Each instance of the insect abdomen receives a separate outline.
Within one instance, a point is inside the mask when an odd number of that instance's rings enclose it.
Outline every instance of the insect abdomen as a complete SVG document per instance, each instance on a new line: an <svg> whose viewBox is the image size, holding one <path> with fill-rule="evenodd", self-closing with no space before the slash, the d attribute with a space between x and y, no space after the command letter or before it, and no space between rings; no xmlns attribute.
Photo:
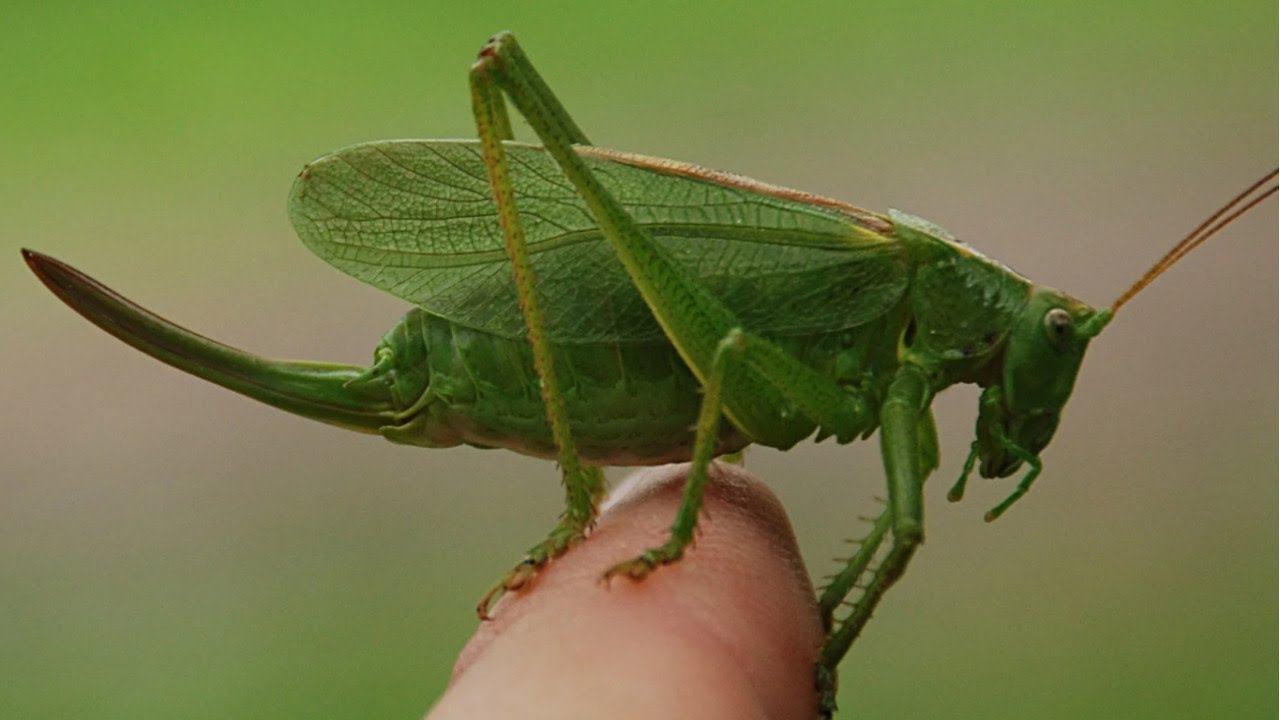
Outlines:
<svg viewBox="0 0 1280 720"><path fill-rule="evenodd" d="M414 308L384 338L377 351L379 380L389 384L396 408L404 417L400 423L382 428L382 434L395 442L433 447L467 444L482 447L501 447L537 457L556 457L529 344L461 326ZM648 465L687 460L693 447L693 427L700 403L699 384L669 343L559 345L555 348L555 361L579 453L589 462L612 465ZM726 422L721 433L721 452L733 452L750 441Z"/></svg>

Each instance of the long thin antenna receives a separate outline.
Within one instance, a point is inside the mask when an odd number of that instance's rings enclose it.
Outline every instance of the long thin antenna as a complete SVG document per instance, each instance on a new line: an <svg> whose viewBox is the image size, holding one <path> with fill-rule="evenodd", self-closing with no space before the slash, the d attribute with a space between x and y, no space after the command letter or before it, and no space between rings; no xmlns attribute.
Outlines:
<svg viewBox="0 0 1280 720"><path fill-rule="evenodd" d="M1203 222L1175 246L1110 306L1112 315L1120 308L1159 276L1196 248L1223 228L1268 197L1277 193L1280 186L1272 185L1267 189L1257 193L1264 185L1277 179L1280 170L1273 170L1227 203Z"/></svg>

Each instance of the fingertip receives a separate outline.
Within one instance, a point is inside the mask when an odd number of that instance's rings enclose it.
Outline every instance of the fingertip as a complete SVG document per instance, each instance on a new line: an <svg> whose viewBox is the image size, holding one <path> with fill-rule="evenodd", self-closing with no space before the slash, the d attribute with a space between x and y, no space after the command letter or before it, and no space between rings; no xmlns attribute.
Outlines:
<svg viewBox="0 0 1280 720"><path fill-rule="evenodd" d="M761 481L737 466L716 464L709 479L695 543L680 561L657 570L641 582L617 576L606 588L599 583L604 570L664 541L680 500L687 466L652 467L629 476L612 494L590 539L547 566L528 590L504 597L461 654L450 687L431 717L453 717L451 708L493 712L544 704L560 690L584 703L606 694L628 707L661 697L712 692L719 701L743 700L760 709L760 717L810 717L814 716L813 663L823 635L812 590L789 523L779 501ZM644 717L660 710L651 704L643 714L610 713L614 717ZM708 706L704 717L729 717ZM622 688L644 688L640 695L628 695ZM732 712L741 717L744 706L737 704Z"/></svg>

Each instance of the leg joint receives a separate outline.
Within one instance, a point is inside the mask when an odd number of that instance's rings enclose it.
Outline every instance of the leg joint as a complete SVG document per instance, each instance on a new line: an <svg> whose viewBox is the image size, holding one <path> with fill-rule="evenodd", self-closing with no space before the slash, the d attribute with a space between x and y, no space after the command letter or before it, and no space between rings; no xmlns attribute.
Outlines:
<svg viewBox="0 0 1280 720"><path fill-rule="evenodd" d="M746 334L741 328L735 327L728 331L720 341L717 346L717 354L724 354L730 352L741 352L746 349Z"/></svg>
<svg viewBox="0 0 1280 720"><path fill-rule="evenodd" d="M900 548L911 549L922 543L924 539L924 533L922 524L914 520L895 522L893 529L893 546L896 551Z"/></svg>

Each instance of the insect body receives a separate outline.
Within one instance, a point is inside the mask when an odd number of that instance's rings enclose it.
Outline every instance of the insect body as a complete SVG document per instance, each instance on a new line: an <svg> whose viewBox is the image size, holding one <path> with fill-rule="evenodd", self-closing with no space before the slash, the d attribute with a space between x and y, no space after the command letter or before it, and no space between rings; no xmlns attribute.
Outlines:
<svg viewBox="0 0 1280 720"><path fill-rule="evenodd" d="M818 680L825 711L834 708L834 669L887 589L900 576L923 537L921 486L939 462L930 402L936 393L958 382L982 386L975 442L951 497L959 500L969 471L1002 478L1028 468L1011 495L986 515L995 519L1026 492L1041 469L1039 454L1051 440L1089 343L1130 296L1192 248L1276 188L1200 228L1110 308L1098 310L1061 292L1037 285L973 251L930 223L902 213L877 214L838 202L685 164L591 147L510 36L492 38L470 73L479 141L387 141L349 147L306 166L292 189L289 216L306 245L332 265L415 305L378 345L371 367L271 361L234 350L168 323L65 264L28 250L23 253L35 273L68 304L109 333L171 365L296 414L413 445L500 447L560 461L567 495L563 519L480 603L482 616L496 594L525 587L541 566L585 537L604 488L599 466L692 460L689 481L668 542L607 571L637 578L681 557L691 539L711 458L755 443L785 449L810 436L848 442L879 431L891 502L857 552L819 601L830 634L819 659ZM543 146L511 143L508 98L533 126ZM857 583L865 587L849 615L837 622L833 614ZM868 568L884 538L891 547L874 572Z"/></svg>

